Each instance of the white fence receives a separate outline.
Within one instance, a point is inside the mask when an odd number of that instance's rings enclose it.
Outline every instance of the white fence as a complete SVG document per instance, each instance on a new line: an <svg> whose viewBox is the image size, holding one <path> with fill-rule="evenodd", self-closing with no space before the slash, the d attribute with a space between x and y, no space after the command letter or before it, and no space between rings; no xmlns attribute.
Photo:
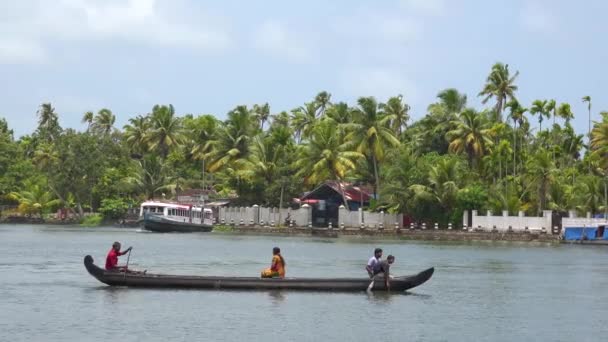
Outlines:
<svg viewBox="0 0 608 342"><path fill-rule="evenodd" d="M293 226L300 227L308 227L312 222L312 208L307 205L305 205L298 209L282 208L283 209L262 207L255 205L251 207L220 207L217 219L217 223L241 225L287 225L287 220L293 223ZM338 220L340 227L349 228L361 228L362 222L365 228L372 229L378 229L381 227L387 229L393 229L397 226L401 229L403 218L402 214L389 214L382 212L378 213L363 211L349 211L343 207L339 208Z"/></svg>
<svg viewBox="0 0 608 342"><path fill-rule="evenodd" d="M282 222L284 226L287 220L291 220L295 226L307 226L311 219L311 215L312 211L310 207L304 205L301 209L280 208L272 208L260 207L256 205L250 207L220 207L217 219L217 223L242 225L278 225Z"/></svg>
<svg viewBox="0 0 608 342"><path fill-rule="evenodd" d="M513 231L524 231L526 227L530 230L540 230L544 228L549 231L552 227L552 210L543 211L543 217L532 217L524 216L524 213L520 211L518 216L509 216L507 211L503 211L502 216L494 216L488 211L486 215L478 215L477 210L472 210L471 222L468 222L468 213L466 210L463 217L463 225L475 228L480 228L484 230L491 230L495 228L500 231L507 231L510 226Z"/></svg>

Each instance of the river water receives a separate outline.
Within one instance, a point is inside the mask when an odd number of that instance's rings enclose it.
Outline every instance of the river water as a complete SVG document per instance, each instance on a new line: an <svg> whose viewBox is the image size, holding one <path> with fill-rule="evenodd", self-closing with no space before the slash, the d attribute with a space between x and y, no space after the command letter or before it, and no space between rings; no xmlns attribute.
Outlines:
<svg viewBox="0 0 608 342"><path fill-rule="evenodd" d="M372 241L366 238L324 239L301 237L238 236L215 233L185 234L160 234L143 232L135 229L0 225L0 341L369 341L605 341L608 333L608 247L507 243L428 243L384 240ZM255 276L270 263L272 246L280 246L287 263L288 276L308 276L331 277L365 276L364 265L376 245L397 257L393 272L398 275L411 274L434 265L436 272L429 282L404 294L341 293L132 289L107 287L88 275L83 265L83 257L90 253L101 266L111 245L116 239L133 248L129 265L156 273Z"/></svg>

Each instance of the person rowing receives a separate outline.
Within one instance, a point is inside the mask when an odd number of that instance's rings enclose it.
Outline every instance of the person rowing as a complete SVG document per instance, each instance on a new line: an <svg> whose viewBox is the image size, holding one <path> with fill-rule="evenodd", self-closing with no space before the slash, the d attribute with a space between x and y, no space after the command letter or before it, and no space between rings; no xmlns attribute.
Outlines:
<svg viewBox="0 0 608 342"><path fill-rule="evenodd" d="M120 250L121 246L120 242L117 241L113 243L111 250L108 253L106 259L105 269L109 271L127 272L127 266L118 266L118 257L126 254L132 250L132 247L130 247L125 250L121 252Z"/></svg>
<svg viewBox="0 0 608 342"><path fill-rule="evenodd" d="M366 264L366 269L370 278L373 278L374 274L374 270L377 264L381 261L382 255L383 252L381 248L376 248L374 251L374 255L369 259L367 265Z"/></svg>
<svg viewBox="0 0 608 342"><path fill-rule="evenodd" d="M286 264L284 259L281 254L280 247L273 247L273 256L270 268L264 269L261 273L261 278L274 278L276 277L281 278L285 278L285 268Z"/></svg>

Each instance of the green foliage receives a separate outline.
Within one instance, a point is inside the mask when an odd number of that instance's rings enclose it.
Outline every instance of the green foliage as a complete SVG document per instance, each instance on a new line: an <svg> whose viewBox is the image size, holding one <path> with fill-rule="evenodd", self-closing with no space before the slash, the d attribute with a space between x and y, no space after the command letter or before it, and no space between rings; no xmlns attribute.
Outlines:
<svg viewBox="0 0 608 342"><path fill-rule="evenodd" d="M114 127L115 117L110 109L84 113L82 121L87 127L83 133L59 127L59 115L50 103L41 104L38 111L38 125L31 134L15 139L5 120L0 119L0 202L20 204L23 214L42 215L60 206L84 217L85 208L111 219L122 217L129 205L138 205L143 199L162 198L175 201L178 192L203 187L220 197L229 197L239 205L289 206L291 199L327 180L340 180L374 187L377 196L371 209L407 214L418 220L459 223L464 210L521 211L536 215L546 208L562 212L573 209L597 213L608 210L608 112L592 127L590 147L586 149L587 137L574 131L569 121L575 117L570 105L551 99L520 103L516 97L518 72L512 73L507 64L497 63L492 67L479 95L486 108L467 108L467 96L454 89L441 90L422 118L412 123L406 97L396 95L381 103L371 96L360 97L355 103L333 102L331 94L324 91L289 112L273 113L269 103L234 107L223 122L212 115L178 115L173 105L155 105L151 112L131 117L122 130ZM585 95L586 115L592 116L591 98ZM505 111L507 120L501 120Z"/></svg>
<svg viewBox="0 0 608 342"><path fill-rule="evenodd" d="M226 225L214 225L213 230L215 232L230 232L234 231L234 228L232 226Z"/></svg>
<svg viewBox="0 0 608 342"><path fill-rule="evenodd" d="M105 198L101 201L101 205L99 211L105 219L118 219L122 218L127 214L128 209L134 204L124 199L116 198Z"/></svg>
<svg viewBox="0 0 608 342"><path fill-rule="evenodd" d="M80 226L85 227L94 227L98 226L102 224L104 218L103 215L99 214L91 214L93 215L88 215L83 218L80 223Z"/></svg>

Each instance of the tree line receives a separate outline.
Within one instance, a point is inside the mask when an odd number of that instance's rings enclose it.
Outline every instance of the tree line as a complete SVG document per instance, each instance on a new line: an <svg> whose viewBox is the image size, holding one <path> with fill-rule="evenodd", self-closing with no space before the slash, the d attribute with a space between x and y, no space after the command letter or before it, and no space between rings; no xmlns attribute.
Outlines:
<svg viewBox="0 0 608 342"><path fill-rule="evenodd" d="M416 219L440 222L459 222L465 209L519 212L535 215L544 210L602 213L608 210L608 112L601 112L597 121L592 121L592 99L587 95L580 99L588 105L589 136L575 132L570 122L574 117L570 104L550 99L538 99L528 105L518 102L517 72L511 73L507 64L495 63L479 93L485 107L480 110L468 106L467 96L455 89L442 90L421 119L414 122L410 119L411 109L401 94L381 103L375 97L361 97L354 103L334 102L329 92L320 92L311 101L291 110L273 113L268 103L234 107L223 121L212 115L177 115L172 105L155 105L149 113L132 117L122 129L115 127L115 115L106 108L84 113L81 121L87 128L80 131L60 127L56 109L49 103L42 104L37 113L38 125L33 133L15 139L5 119L0 119L0 203L18 205L21 212L28 215L39 215L63 207L82 217L85 211L101 212L108 217L121 217L129 206L136 206L143 200L163 196L170 199L183 190L203 187L215 190L221 197L232 197L241 205L285 206L288 198L297 197L328 179L370 185L375 195L369 209L405 213ZM538 121L538 131L531 126Z"/></svg>

